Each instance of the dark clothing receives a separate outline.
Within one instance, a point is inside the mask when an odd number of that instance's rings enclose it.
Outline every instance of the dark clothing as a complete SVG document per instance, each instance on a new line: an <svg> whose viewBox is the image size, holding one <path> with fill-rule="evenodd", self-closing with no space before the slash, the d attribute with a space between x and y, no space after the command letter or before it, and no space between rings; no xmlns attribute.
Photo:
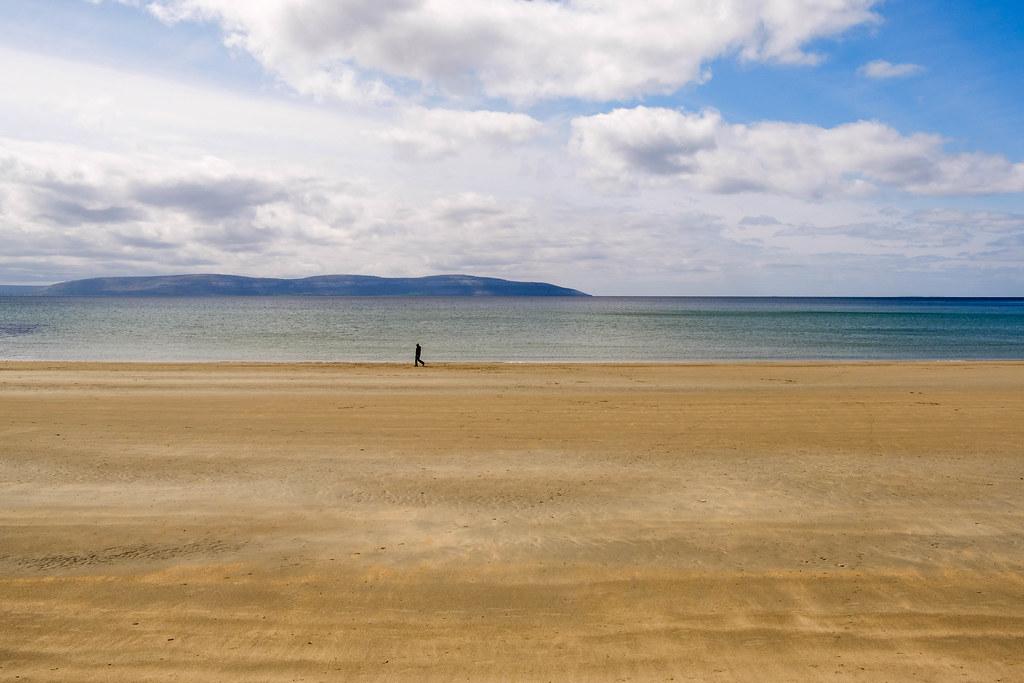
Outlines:
<svg viewBox="0 0 1024 683"><path fill-rule="evenodd" d="M422 365L425 366L425 362L421 361L421 346L417 343L415 350L415 357L414 366L418 366Z"/></svg>

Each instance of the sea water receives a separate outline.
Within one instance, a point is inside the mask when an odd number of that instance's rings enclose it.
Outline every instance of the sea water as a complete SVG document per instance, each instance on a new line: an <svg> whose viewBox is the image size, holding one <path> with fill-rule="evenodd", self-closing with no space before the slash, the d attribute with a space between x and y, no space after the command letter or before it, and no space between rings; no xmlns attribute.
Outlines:
<svg viewBox="0 0 1024 683"><path fill-rule="evenodd" d="M350 297L100 298L0 297L0 359L143 361L323 361L412 362L414 345L421 343L425 361L536 361L540 362L884 359L1024 359L1024 299L672 298L622 297L564 298L356 298Z"/></svg>

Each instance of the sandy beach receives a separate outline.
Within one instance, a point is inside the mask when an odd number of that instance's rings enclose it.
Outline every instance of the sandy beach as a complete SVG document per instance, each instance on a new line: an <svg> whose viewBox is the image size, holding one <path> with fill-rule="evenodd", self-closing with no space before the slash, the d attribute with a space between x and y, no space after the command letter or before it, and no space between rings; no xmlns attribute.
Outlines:
<svg viewBox="0 0 1024 683"><path fill-rule="evenodd" d="M1024 363L640 365L283 365L156 365L0 363L0 681L299 681L358 680L435 681L697 680L1024 681Z"/></svg>

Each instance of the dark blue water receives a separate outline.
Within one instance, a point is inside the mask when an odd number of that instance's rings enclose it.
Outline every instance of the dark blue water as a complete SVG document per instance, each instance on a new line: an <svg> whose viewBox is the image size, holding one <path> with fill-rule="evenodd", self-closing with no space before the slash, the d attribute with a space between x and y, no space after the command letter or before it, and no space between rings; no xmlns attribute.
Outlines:
<svg viewBox="0 0 1024 683"><path fill-rule="evenodd" d="M1024 359L1024 299L647 298L643 297L549 298L369 298L327 297L285 298L58 298L0 297L0 359L113 360L409 361L416 341L422 344L427 361L659 361L796 359Z"/></svg>

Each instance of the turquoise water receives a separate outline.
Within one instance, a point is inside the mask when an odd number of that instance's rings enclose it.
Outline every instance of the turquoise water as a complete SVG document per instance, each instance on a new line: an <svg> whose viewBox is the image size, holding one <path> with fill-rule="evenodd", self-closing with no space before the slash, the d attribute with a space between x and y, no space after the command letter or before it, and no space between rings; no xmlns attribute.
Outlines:
<svg viewBox="0 0 1024 683"><path fill-rule="evenodd" d="M985 300L941 299L686 298L602 297L586 298L384 298L313 297L303 298L62 298L0 297L0 359L180 361L246 360L255 361L411 361L414 343L422 344L426 361L661 361L793 359L1024 359L1024 299Z"/></svg>

